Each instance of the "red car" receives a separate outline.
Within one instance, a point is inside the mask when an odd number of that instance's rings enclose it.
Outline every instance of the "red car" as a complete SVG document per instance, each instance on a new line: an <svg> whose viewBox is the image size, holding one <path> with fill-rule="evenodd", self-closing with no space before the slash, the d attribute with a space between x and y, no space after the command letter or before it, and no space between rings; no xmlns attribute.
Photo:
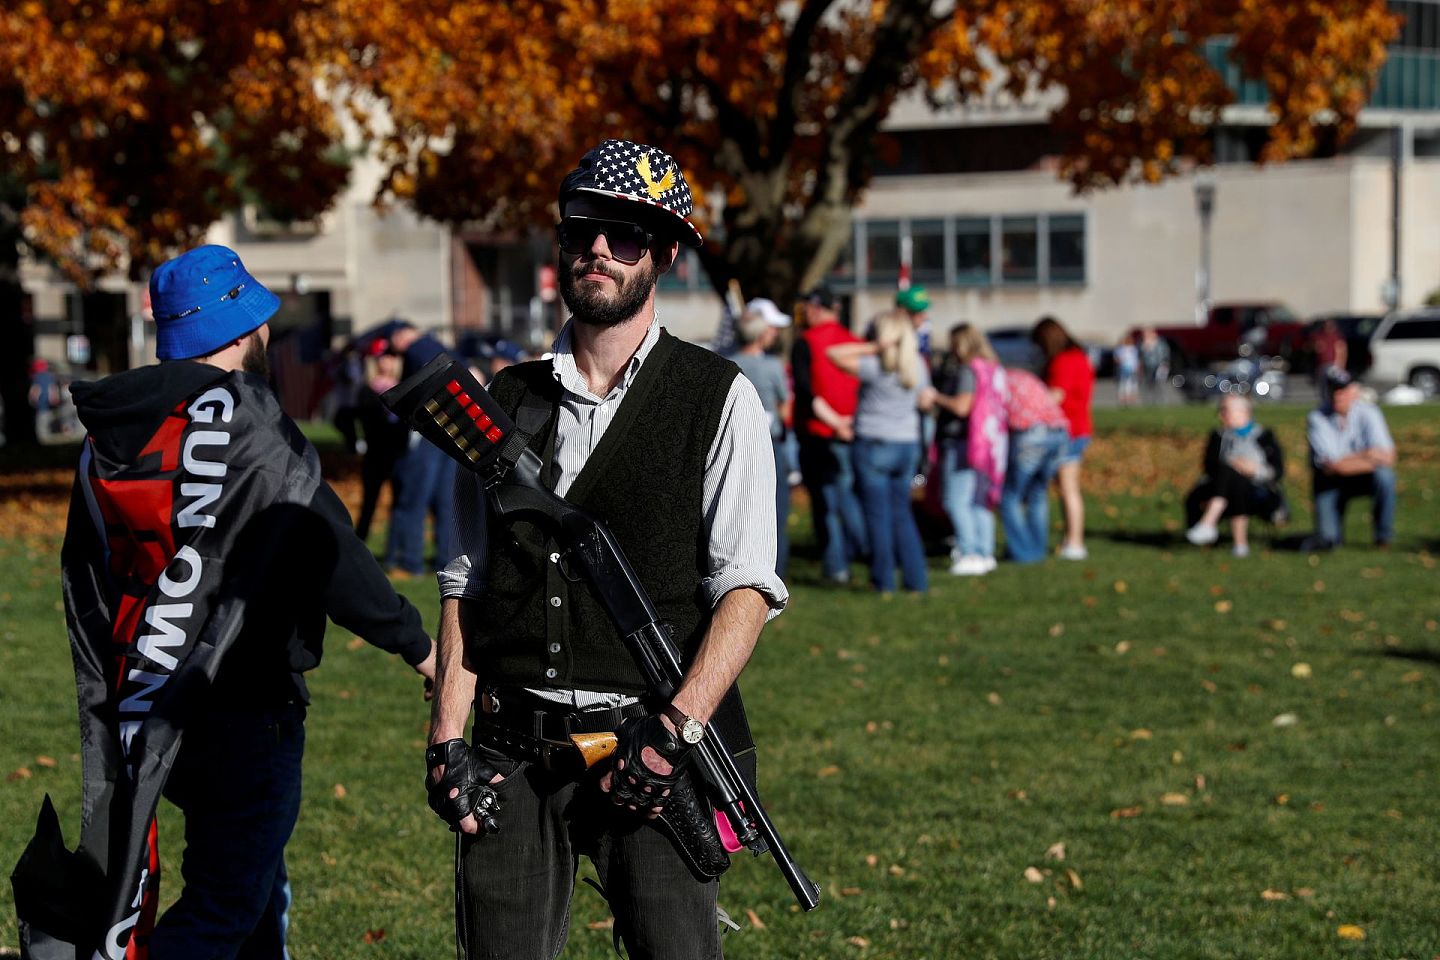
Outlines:
<svg viewBox="0 0 1440 960"><path fill-rule="evenodd" d="M1280 357L1288 361L1303 355L1306 343L1305 323L1285 305L1277 302L1233 302L1213 304L1206 324L1157 327L1156 332L1170 347L1170 368L1178 372L1252 355ZM1141 331L1137 329L1131 333L1138 338Z"/></svg>

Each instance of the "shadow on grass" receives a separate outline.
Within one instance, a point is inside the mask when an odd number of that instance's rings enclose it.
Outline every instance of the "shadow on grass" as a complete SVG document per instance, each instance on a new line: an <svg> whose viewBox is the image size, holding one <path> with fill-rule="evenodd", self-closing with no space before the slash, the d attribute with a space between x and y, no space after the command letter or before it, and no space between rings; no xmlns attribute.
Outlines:
<svg viewBox="0 0 1440 960"><path fill-rule="evenodd" d="M1366 655L1429 664L1440 668L1440 649L1416 648L1393 648L1380 651L1370 652Z"/></svg>
<svg viewBox="0 0 1440 960"><path fill-rule="evenodd" d="M1109 540L1113 542L1153 547L1159 549L1166 549L1179 546L1186 543L1183 535L1175 532L1159 530L1155 531L1116 530L1102 532L1088 531L1087 536Z"/></svg>

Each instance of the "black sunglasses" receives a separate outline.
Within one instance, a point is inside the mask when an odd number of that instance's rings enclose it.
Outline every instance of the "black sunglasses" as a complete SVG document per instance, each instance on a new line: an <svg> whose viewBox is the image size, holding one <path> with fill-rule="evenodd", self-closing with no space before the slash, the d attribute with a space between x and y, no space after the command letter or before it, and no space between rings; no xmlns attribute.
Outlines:
<svg viewBox="0 0 1440 960"><path fill-rule="evenodd" d="M651 234L635 223L571 216L561 221L557 230L559 247L566 254L577 255L586 253L592 249L597 236L604 234L612 257L626 264L634 264L643 258L653 238Z"/></svg>

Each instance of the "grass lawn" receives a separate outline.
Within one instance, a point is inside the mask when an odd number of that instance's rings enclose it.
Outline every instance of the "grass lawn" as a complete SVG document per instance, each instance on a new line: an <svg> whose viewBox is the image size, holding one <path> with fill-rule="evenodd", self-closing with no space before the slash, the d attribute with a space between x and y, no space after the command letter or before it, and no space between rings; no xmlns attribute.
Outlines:
<svg viewBox="0 0 1440 960"><path fill-rule="evenodd" d="M861 589L822 588L805 520L797 516L792 608L768 627L744 683L761 755L761 793L797 858L825 892L820 909L802 916L770 860L735 862L720 899L742 928L725 941L734 958L1430 958L1440 955L1437 789L1440 764L1440 603L1434 554L1440 553L1440 408L1387 411L1401 450L1398 544L1388 553L1370 549L1363 513L1352 509L1349 548L1319 557L1266 549L1263 529L1248 560L1181 540L1178 503L1197 471L1210 408L1102 411L1086 468L1091 560L1002 568L982 579L949 578L935 557L930 596L881 601ZM420 787L426 714L413 673L335 628L322 666L312 674L304 809L288 855L295 892L291 953L297 958L450 957L452 838L425 807ZM73 687L59 599L55 469L32 482L0 467L0 858L12 865L30 834L42 794L53 794L72 843L78 826L79 771ZM1292 457L1289 485L1297 533L1309 528L1301 409L1263 408ZM581 885L566 957L609 957L604 903ZM162 848L172 866L181 848L181 818L169 807L161 811ZM432 625L438 608L432 583L400 583ZM0 892L0 949L18 942L8 884Z"/></svg>

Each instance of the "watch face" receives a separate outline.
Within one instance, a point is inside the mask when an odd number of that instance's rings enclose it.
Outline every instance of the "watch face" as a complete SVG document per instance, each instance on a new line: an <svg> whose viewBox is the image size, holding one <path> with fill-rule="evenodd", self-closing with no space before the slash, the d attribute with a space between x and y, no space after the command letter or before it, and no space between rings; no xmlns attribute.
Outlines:
<svg viewBox="0 0 1440 960"><path fill-rule="evenodd" d="M682 740L688 744L694 745L700 742L704 735L704 725L700 722L692 718L687 720L681 727L679 732Z"/></svg>

